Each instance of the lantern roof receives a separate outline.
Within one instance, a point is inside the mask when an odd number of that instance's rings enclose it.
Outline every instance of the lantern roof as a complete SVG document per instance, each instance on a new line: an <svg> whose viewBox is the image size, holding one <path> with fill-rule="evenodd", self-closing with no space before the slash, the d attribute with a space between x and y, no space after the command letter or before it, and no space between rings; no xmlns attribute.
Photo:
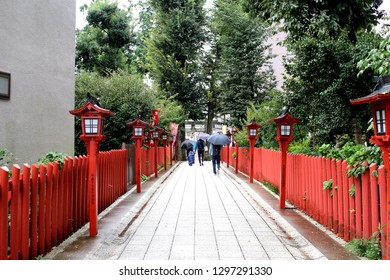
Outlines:
<svg viewBox="0 0 390 280"><path fill-rule="evenodd" d="M301 121L301 120L295 118L287 111L289 110L285 108L281 110L280 115L276 118L269 121L279 123L281 122L294 123L302 122Z"/></svg>
<svg viewBox="0 0 390 280"><path fill-rule="evenodd" d="M255 122L257 121L253 120L251 120L249 124L248 124L243 127L252 128L257 128L255 129L259 128L261 128L263 127L259 124Z"/></svg>
<svg viewBox="0 0 390 280"><path fill-rule="evenodd" d="M115 113L114 113L107 109L102 108L99 106L88 101L85 105L77 109L72 110L68 111L73 115L79 116L87 114L97 114L105 116L115 116Z"/></svg>
<svg viewBox="0 0 390 280"><path fill-rule="evenodd" d="M151 126L150 124L139 119L137 119L132 122L126 123L126 125L131 126L145 126L143 127L149 126L147 127Z"/></svg>
<svg viewBox="0 0 390 280"><path fill-rule="evenodd" d="M377 101L385 100L386 99L390 99L390 74L383 76L377 78L377 84L375 87L374 91L370 94L366 96L357 99L351 100L350 101L352 105L358 105L367 103L371 103Z"/></svg>

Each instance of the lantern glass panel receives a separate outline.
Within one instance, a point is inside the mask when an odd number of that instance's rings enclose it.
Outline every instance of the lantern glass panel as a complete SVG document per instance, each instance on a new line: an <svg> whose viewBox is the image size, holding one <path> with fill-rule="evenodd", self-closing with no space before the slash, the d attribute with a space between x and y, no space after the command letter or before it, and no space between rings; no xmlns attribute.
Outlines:
<svg viewBox="0 0 390 280"><path fill-rule="evenodd" d="M92 118L94 119L84 119L84 122L85 134L98 134L98 126L99 120L96 118Z"/></svg>
<svg viewBox="0 0 390 280"><path fill-rule="evenodd" d="M250 129L250 134L248 135L252 136L256 136L257 135L256 130L257 129Z"/></svg>
<svg viewBox="0 0 390 280"><path fill-rule="evenodd" d="M134 135L138 137L142 137L143 135L143 129L141 127L138 127L134 128Z"/></svg>
<svg viewBox="0 0 390 280"><path fill-rule="evenodd" d="M281 125L281 136L290 136L291 125L285 124L286 125Z"/></svg>
<svg viewBox="0 0 390 280"><path fill-rule="evenodd" d="M384 109L380 109L375 111L376 122L377 134L379 135L383 135L386 133L385 118L385 111Z"/></svg>

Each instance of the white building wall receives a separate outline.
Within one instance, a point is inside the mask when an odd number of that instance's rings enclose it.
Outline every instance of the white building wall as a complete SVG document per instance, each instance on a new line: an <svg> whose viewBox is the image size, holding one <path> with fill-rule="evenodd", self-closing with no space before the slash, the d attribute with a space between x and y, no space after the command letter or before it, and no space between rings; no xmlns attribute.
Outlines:
<svg viewBox="0 0 390 280"><path fill-rule="evenodd" d="M20 0L2 0L0 11L0 71L11 73L11 96L9 100L0 100L0 148L8 148L17 158L19 163L34 163L40 157L50 151L63 152L73 156L74 150L74 117L69 114L69 110L74 109L75 63L75 22L76 0L56 1L48 1L36 0L32 1Z"/></svg>
<svg viewBox="0 0 390 280"><path fill-rule="evenodd" d="M281 44L286 37L285 33L280 32L271 37L268 42L268 43L272 45L270 46L272 53L274 56L272 60L272 66L277 83L277 88L281 90L283 85L284 79L283 75L284 75L285 70L283 64L283 57L287 55L287 48L281 45Z"/></svg>

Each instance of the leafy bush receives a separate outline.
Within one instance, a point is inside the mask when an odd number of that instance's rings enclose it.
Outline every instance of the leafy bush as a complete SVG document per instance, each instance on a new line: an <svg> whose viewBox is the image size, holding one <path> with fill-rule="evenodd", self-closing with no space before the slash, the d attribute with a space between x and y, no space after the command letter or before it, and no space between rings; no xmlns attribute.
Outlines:
<svg viewBox="0 0 390 280"><path fill-rule="evenodd" d="M289 152L295 154L302 154L313 155L317 155L317 152L311 146L311 140L308 138L292 142L289 146Z"/></svg>
<svg viewBox="0 0 390 280"><path fill-rule="evenodd" d="M47 165L49 163L53 163L56 161L57 161L59 165L59 169L61 169L63 167L64 161L67 156L66 154L57 152L48 152L45 156L40 158L37 163L38 165L43 164Z"/></svg>
<svg viewBox="0 0 390 280"><path fill-rule="evenodd" d="M347 161L349 169L347 172L348 176L352 176L356 177L366 171L372 163L376 163L379 165L383 164L382 155L380 148L376 146L372 146L356 145L351 142L347 142L341 149L333 148L328 144L324 144L318 148L319 155L324 156L328 158L333 158Z"/></svg>
<svg viewBox="0 0 390 280"><path fill-rule="evenodd" d="M16 158L14 156L8 149L4 148L0 148L0 167L3 166L7 166L8 168L15 162Z"/></svg>
<svg viewBox="0 0 390 280"><path fill-rule="evenodd" d="M382 227L379 226L379 230L373 234L370 238L366 239L354 239L347 243L346 248L350 250L356 254L361 257L365 257L370 260L381 260L382 256L379 235L383 234Z"/></svg>

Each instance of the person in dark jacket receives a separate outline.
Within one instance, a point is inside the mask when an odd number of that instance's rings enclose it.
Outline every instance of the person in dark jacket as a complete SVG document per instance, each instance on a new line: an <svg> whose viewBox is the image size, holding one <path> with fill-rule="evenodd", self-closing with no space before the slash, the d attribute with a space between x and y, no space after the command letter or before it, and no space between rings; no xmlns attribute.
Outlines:
<svg viewBox="0 0 390 280"><path fill-rule="evenodd" d="M215 175L220 173L220 159L222 146L220 145L216 145L210 144L210 153L212 157L212 160L213 172Z"/></svg>
<svg viewBox="0 0 390 280"><path fill-rule="evenodd" d="M204 162L205 141L203 139L199 139L197 142L196 148L198 153L198 156L199 164L202 166Z"/></svg>

